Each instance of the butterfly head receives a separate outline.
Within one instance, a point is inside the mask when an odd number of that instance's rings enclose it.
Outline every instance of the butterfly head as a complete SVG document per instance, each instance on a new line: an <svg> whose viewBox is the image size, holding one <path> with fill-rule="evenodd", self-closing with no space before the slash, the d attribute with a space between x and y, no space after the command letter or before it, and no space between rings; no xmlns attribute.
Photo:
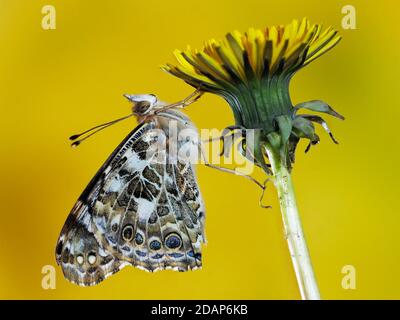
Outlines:
<svg viewBox="0 0 400 320"><path fill-rule="evenodd" d="M128 99L129 101L133 103L132 112L137 116L146 116L151 114L156 108L158 100L156 96L153 94L142 94L136 95L124 94L124 97Z"/></svg>

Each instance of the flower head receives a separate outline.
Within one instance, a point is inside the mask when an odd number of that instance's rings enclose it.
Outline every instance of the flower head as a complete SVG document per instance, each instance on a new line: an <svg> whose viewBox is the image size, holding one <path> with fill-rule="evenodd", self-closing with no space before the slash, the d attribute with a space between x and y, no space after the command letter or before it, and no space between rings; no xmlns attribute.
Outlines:
<svg viewBox="0 0 400 320"><path fill-rule="evenodd" d="M175 50L175 55L180 65L176 66L168 64L162 68L168 72L186 81L196 87L200 86L207 91L227 90L238 83L247 84L255 79L270 78L285 75L290 77L298 70L329 50L339 42L340 38L335 30L330 27L323 31L321 25L316 24L311 25L305 17L300 23L296 20L285 26L274 26L263 29L250 29L245 33L235 31L227 34L225 39L221 41L211 40L207 41L201 50L193 50L189 47L183 51Z"/></svg>
<svg viewBox="0 0 400 320"><path fill-rule="evenodd" d="M225 39L221 41L213 40L207 41L201 50L194 50L189 47L183 51L176 50L175 55L178 61L177 65L168 64L162 67L165 71L182 79L191 85L204 91L220 95L228 102L235 116L236 126L248 129L260 129L258 144L268 144L284 151L291 163L294 158L294 152L299 138L308 138L311 144L317 143L319 139L315 132L312 122L320 123L330 133L324 120L318 116L305 117L295 114L300 107L323 112L342 118L339 114L335 112L326 104L320 101L311 101L294 107L291 102L289 91L289 82L291 78L297 71L329 50L339 42L340 38L335 30L330 27L324 30L319 24L310 25L309 21L305 18L301 22L295 20L284 26L273 26L262 29L250 29L244 33L236 31L227 34ZM262 161L261 154L257 160ZM260 153L253 149L254 153Z"/></svg>

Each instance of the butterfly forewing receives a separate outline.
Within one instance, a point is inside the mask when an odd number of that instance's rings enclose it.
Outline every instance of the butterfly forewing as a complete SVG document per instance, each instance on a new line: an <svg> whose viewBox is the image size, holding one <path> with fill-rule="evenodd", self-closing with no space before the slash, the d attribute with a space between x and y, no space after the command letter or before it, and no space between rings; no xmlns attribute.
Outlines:
<svg viewBox="0 0 400 320"><path fill-rule="evenodd" d="M118 271L123 267L125 263L116 259L113 255L106 251L96 239L90 229L90 214L86 210L66 233L64 238L60 244L62 243L62 248L57 261L62 267L65 277L72 282L81 285L88 286L96 284L103 280L110 275Z"/></svg>

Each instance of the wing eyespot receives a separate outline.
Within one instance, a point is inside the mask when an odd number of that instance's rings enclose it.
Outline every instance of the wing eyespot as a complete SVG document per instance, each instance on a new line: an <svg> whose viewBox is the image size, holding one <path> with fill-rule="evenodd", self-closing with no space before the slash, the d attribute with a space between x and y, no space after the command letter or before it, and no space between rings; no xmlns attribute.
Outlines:
<svg viewBox="0 0 400 320"><path fill-rule="evenodd" d="M160 250L161 248L161 242L157 240L153 240L151 241L149 246L151 250L156 251Z"/></svg>
<svg viewBox="0 0 400 320"><path fill-rule="evenodd" d="M96 253L94 252L90 252L88 255L87 260L90 265L94 265L96 263L97 257Z"/></svg>
<svg viewBox="0 0 400 320"><path fill-rule="evenodd" d="M165 238L164 243L165 241L165 246L170 249L179 249L182 245L182 240L180 236L176 233L169 233Z"/></svg>
<svg viewBox="0 0 400 320"><path fill-rule="evenodd" d="M118 228L118 224L117 223L113 223L115 224L112 224L111 228L112 232L115 232L113 233L117 232Z"/></svg>
<svg viewBox="0 0 400 320"><path fill-rule="evenodd" d="M67 248L66 247L64 251L62 251L61 256L61 262L64 263L68 263L69 259L70 261L69 249Z"/></svg>
<svg viewBox="0 0 400 320"><path fill-rule="evenodd" d="M143 235L138 232L139 233L136 233L135 237L135 241L137 245L139 245L143 244L144 240L144 239Z"/></svg>
<svg viewBox="0 0 400 320"><path fill-rule="evenodd" d="M133 230L134 232L133 225L129 224L125 226L122 231L122 237L126 242L130 242L133 238L134 235Z"/></svg>
<svg viewBox="0 0 400 320"><path fill-rule="evenodd" d="M83 265L84 261L84 257L83 256L79 254L76 258L76 260L79 265Z"/></svg>

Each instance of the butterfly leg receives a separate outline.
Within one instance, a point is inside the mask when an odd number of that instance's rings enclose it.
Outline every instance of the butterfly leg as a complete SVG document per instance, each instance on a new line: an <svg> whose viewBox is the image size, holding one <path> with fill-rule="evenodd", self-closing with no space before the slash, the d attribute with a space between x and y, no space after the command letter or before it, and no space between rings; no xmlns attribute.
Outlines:
<svg viewBox="0 0 400 320"><path fill-rule="evenodd" d="M236 175L241 176L253 182L263 190L264 190L264 188L263 184L262 184L254 178L252 176L244 174L233 169L231 169L224 167L217 166L207 163L205 163L205 166L224 172L229 173Z"/></svg>
<svg viewBox="0 0 400 320"><path fill-rule="evenodd" d="M216 137L205 140L202 142L210 143L214 141L220 140L224 140L225 138L229 136L230 137L234 135L236 130L241 130L242 132L247 129L241 126L229 126L225 128L224 128L222 132L221 136Z"/></svg>
<svg viewBox="0 0 400 320"><path fill-rule="evenodd" d="M215 141L222 141L223 145L222 146L222 150L219 156L223 156L228 157L230 151L233 145L235 140L241 138L245 138L245 133L244 135L245 130L244 127L238 126L228 126L222 131L222 135L218 137L210 138L207 140L205 140L202 142L211 143ZM239 132L236 130L240 130ZM239 144L242 145L242 143Z"/></svg>
<svg viewBox="0 0 400 320"><path fill-rule="evenodd" d="M261 195L259 200L259 204L261 208L268 209L272 208L272 206L268 205L264 205L262 202L265 194L266 186L266 184L271 180L268 178L264 181L263 186L263 187Z"/></svg>
<svg viewBox="0 0 400 320"><path fill-rule="evenodd" d="M216 137L203 141L211 143L218 140L222 141L223 145L223 148L220 156L229 154L229 151L232 147L235 138L238 138L234 135L236 134L235 130L241 130L243 134L243 132L243 128L234 126L224 128L222 136ZM200 145L202 155L205 160L205 165L212 168L225 172L243 176L257 184L263 190L260 196L259 203L260 207L266 209L273 208L269 205L265 205L262 203L265 193L266 185L271 179L267 178L262 185L257 180L252 177L248 175L242 174L234 170L230 169L209 164L206 160L203 150ZM246 158L255 163L254 155L248 154L243 146L245 139L239 140L238 148L238 152L242 154ZM226 138L230 138L229 144L227 148L225 141ZM244 137L242 133L240 137Z"/></svg>
<svg viewBox="0 0 400 320"><path fill-rule="evenodd" d="M187 97L178 103L179 105L179 103L184 107L198 100L204 93L204 92L199 89L201 88L199 88L197 89Z"/></svg>
<svg viewBox="0 0 400 320"><path fill-rule="evenodd" d="M178 108L184 108L189 105L197 101L204 93L198 88L188 96L182 100L175 103L174 103L167 105L155 113L163 112L169 109Z"/></svg>
<svg viewBox="0 0 400 320"><path fill-rule="evenodd" d="M200 153L202 157L204 160L204 165L211 168L216 169L223 172L230 173L236 175L241 176L253 182L263 190L265 189L265 185L261 184L261 183L251 176L237 171L234 169L213 165L209 163L206 159L204 151L200 143L199 145Z"/></svg>
<svg viewBox="0 0 400 320"><path fill-rule="evenodd" d="M202 141L206 143L211 143L215 141L222 141L223 144L222 149L220 156L228 157L233 145L235 140L239 140L237 147L237 151L245 158L256 165L256 166L260 167L251 151L246 148L246 139L245 128L241 126L229 126L224 129L221 136L207 139ZM265 164L266 167L269 168L271 164ZM238 132L241 135L237 135ZM240 130L239 132L235 130Z"/></svg>

